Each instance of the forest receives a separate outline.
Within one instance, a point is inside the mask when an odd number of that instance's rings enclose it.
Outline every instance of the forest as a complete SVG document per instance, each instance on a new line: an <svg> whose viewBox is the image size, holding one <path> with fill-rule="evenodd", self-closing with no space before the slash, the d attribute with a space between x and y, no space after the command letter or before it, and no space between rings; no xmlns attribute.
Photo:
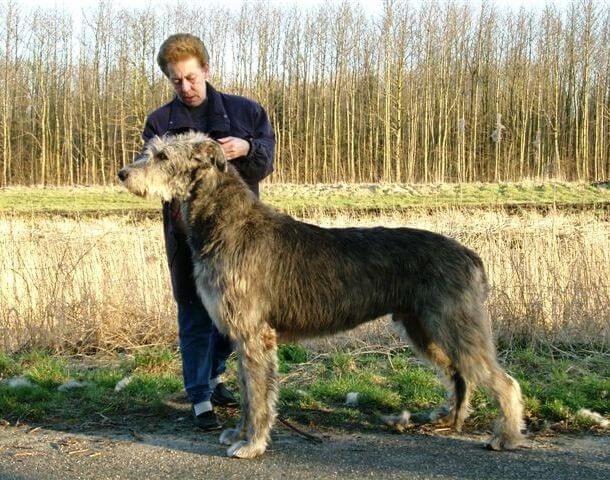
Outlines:
<svg viewBox="0 0 610 480"><path fill-rule="evenodd" d="M610 177L610 7L604 2L576 0L562 8L551 4L541 9L500 9L492 3L386 1L378 15L372 15L356 3L329 3L315 8L279 7L260 2L245 2L241 8L184 4L134 9L103 1L82 13L81 21L75 24L68 9L27 8L14 0L0 0L0 185L107 185L116 183L116 173L141 147L141 131L147 114L171 99L172 89L155 62L157 49L168 35L179 31L197 34L205 41L211 54L212 84L223 91L252 97L266 107L277 137L276 168L270 181L299 183L378 182L420 183L518 181L522 179L601 180Z"/></svg>

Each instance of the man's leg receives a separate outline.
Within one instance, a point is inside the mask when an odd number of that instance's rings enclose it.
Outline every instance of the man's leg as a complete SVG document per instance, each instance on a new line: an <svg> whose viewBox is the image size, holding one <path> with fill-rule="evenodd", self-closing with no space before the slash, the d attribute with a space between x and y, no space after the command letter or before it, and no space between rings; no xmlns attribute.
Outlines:
<svg viewBox="0 0 610 480"><path fill-rule="evenodd" d="M216 329L214 330L214 350L212 356L212 362L211 377L214 378L220 377L226 369L226 360L233 350L230 340Z"/></svg>
<svg viewBox="0 0 610 480"><path fill-rule="evenodd" d="M183 377L186 391L189 399L194 407L194 412L197 418L203 420L197 422L201 427L211 429L221 427L212 411L210 400L215 385L211 385L210 380L223 372L226 358L222 362L213 360L217 357L215 344L219 337L217 330L204 307L199 299L195 299L190 302L178 303L178 317L180 346L183 368ZM225 350L221 349L221 353L225 354Z"/></svg>
<svg viewBox="0 0 610 480"><path fill-rule="evenodd" d="M211 400L213 404L228 407L236 407L238 403L233 395L225 386L222 382L221 377L226 368L226 360L233 350L232 344L228 338L216 330L215 332L214 351L212 357L212 367L210 384L213 390Z"/></svg>

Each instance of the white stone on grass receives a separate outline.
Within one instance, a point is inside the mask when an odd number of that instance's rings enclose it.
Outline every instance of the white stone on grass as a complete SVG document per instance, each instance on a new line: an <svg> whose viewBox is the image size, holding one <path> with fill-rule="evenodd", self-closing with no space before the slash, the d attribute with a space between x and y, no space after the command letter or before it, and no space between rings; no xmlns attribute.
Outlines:
<svg viewBox="0 0 610 480"><path fill-rule="evenodd" d="M64 392L69 390L81 388L88 386L90 384L87 382L82 382L74 380L71 380L63 384L58 387L58 391Z"/></svg>
<svg viewBox="0 0 610 480"><path fill-rule="evenodd" d="M358 406L359 393L357 392L348 392L346 398L345 405L350 407L354 407Z"/></svg>
<svg viewBox="0 0 610 480"><path fill-rule="evenodd" d="M606 429L610 428L610 420L607 419L599 413L588 409L582 408L577 412L577 416L589 419L595 424L602 428Z"/></svg>
<svg viewBox="0 0 610 480"><path fill-rule="evenodd" d="M8 379L7 384L9 388L17 388L26 387L30 388L34 386L30 380L23 376L17 376L19 377L15 377Z"/></svg>
<svg viewBox="0 0 610 480"><path fill-rule="evenodd" d="M410 426L411 422L411 414L408 410L404 410L398 415L392 415L382 416L382 421L388 426L395 428L397 431L402 432Z"/></svg>
<svg viewBox="0 0 610 480"><path fill-rule="evenodd" d="M117 383L115 387L115 392L119 392L129 385L132 381L134 377L129 376L122 379L118 382Z"/></svg>

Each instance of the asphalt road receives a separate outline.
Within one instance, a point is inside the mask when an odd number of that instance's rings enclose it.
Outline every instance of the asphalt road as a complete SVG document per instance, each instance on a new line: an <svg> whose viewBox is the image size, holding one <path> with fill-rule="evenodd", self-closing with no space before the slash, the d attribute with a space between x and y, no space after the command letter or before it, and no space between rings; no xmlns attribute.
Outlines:
<svg viewBox="0 0 610 480"><path fill-rule="evenodd" d="M340 478L361 480L365 478L414 479L521 479L551 480L572 479L585 480L610 478L610 436L593 435L542 437L532 439L529 448L511 452L490 452L483 448L484 437L429 435L411 433L397 434L386 432L356 434L338 431L324 431L322 444L313 443L281 427L277 427L272 447L263 458L250 461L225 458L225 448L217 444L217 434L202 434L187 428L151 428L145 432L91 427L79 432L62 429L5 426L0 429L0 480L50 479L207 479L293 479Z"/></svg>

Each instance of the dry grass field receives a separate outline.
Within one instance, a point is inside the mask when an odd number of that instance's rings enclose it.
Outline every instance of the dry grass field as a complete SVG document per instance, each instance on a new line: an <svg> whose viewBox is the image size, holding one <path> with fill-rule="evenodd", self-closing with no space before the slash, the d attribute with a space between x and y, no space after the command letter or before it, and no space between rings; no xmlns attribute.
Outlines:
<svg viewBox="0 0 610 480"><path fill-rule="evenodd" d="M141 414L176 422L173 399L183 398L174 307L165 257L158 201L136 204L119 189L10 188L0 190L0 422L57 422L77 425L111 418L132 428ZM522 385L528 426L531 431L601 431L602 426L578 413L584 407L608 416L610 316L608 189L584 185L529 185L442 186L348 185L319 186L265 185L263 200L322 226L382 225L426 228L452 236L478 251L486 264L492 286L488 303L500 345L502 362ZM379 430L381 415L403 408L417 412L443 404L443 389L432 370L422 365L395 335L387 319L380 319L353 331L300 345L282 345L279 354L282 378L280 410L284 416L310 428L315 425ZM473 396L473 412L467 430L488 429L497 413L483 390ZM355 409L344 404L347 392L358 392L362 403ZM236 389L235 360L231 356L225 380ZM60 391L59 386L74 380L85 385L73 391ZM115 384L127 376L134 380L124 391L115 392ZM10 383L15 377L28 385L12 388Z"/></svg>
<svg viewBox="0 0 610 480"><path fill-rule="evenodd" d="M63 216L3 213L0 217L0 349L8 352L26 348L45 347L71 352L133 350L144 346L173 344L176 338L176 325L159 219L135 218L128 214L108 214L104 216ZM583 345L606 349L610 338L610 279L607 272L610 261L610 223L595 210L537 212L533 210L508 211L500 207L488 209L462 209L454 207L437 207L433 211L407 210L387 211L381 215L343 211L331 216L320 215L305 220L325 226L371 225L406 226L429 229L454 237L479 252L486 265L493 289L488 302L499 341L504 345L543 343L558 345ZM329 342L362 341L377 343L395 339L387 321L380 320ZM323 347L330 341L316 343Z"/></svg>

